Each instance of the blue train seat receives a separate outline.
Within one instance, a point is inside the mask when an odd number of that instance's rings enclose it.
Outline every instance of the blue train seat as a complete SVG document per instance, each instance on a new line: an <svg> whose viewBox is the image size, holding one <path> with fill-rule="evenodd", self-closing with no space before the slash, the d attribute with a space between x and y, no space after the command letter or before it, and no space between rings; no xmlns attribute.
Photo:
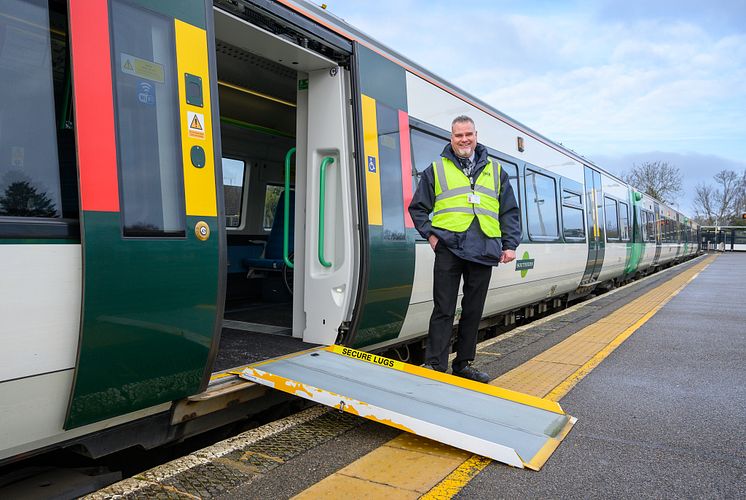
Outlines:
<svg viewBox="0 0 746 500"><path fill-rule="evenodd" d="M256 258L247 258L243 259L242 263L249 271L254 270L281 270L285 264L283 258L283 230L285 207L285 190L280 195L278 200L272 225L264 251L263 256ZM290 212L289 223L289 232L288 251L289 255L293 255L294 243L294 216L295 208L294 191L290 190L289 207Z"/></svg>

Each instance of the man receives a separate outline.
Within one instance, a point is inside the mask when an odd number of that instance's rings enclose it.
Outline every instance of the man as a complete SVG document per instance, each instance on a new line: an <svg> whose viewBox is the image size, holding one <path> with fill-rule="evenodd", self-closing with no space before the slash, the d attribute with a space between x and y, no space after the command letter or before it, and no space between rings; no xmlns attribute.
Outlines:
<svg viewBox="0 0 746 500"><path fill-rule="evenodd" d="M409 212L419 233L428 240L435 254L433 293L434 308L430 319L424 366L443 372L447 370L454 317L460 281L464 280L461 317L459 322L455 347L457 355L451 367L454 375L486 383L490 380L488 375L469 365L475 358L478 327L482 315L493 266L513 261L521 236L518 206L507 174L498 162L489 159L486 148L477 142L477 133L473 119L462 115L452 121L451 143L446 145L439 158L423 172L409 208ZM428 216L433 213L432 222Z"/></svg>

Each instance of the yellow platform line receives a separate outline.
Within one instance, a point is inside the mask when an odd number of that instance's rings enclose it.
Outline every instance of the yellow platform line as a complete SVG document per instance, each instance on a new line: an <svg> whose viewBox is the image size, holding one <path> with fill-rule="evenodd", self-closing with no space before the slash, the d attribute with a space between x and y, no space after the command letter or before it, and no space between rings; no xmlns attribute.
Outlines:
<svg viewBox="0 0 746 500"><path fill-rule="evenodd" d="M295 497L300 499L319 498L341 499L358 498L414 499L450 499L465 487L467 483L492 461L413 434L403 433L397 437L303 491ZM638 329L714 260L712 256L591 325L582 329L555 346L491 382L503 388L557 401L634 332ZM574 350L577 356L570 356Z"/></svg>

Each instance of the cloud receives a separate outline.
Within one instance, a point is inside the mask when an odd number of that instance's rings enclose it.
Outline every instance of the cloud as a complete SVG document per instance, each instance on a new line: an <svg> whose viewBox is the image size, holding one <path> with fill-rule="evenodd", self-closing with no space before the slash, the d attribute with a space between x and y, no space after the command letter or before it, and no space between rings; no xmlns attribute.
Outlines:
<svg viewBox="0 0 746 500"><path fill-rule="evenodd" d="M347 1L340 5L349 21L424 67L544 135L590 157L623 157L653 151L666 151L683 158L706 157L743 164L746 155L746 2L725 0L661 0L534 2L475 0L462 6L441 1L379 0L375 3Z"/></svg>

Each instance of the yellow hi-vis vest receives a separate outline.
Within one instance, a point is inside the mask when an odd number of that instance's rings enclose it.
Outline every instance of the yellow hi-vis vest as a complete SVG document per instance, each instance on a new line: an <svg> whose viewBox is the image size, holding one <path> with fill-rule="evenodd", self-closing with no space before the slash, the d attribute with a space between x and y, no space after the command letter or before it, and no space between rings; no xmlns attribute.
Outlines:
<svg viewBox="0 0 746 500"><path fill-rule="evenodd" d="M499 218L499 195L501 188L501 165L497 161L497 175L490 159L476 180L473 190L469 179L460 168L447 158L443 157L438 161L433 163L435 187L435 202L433 210L432 226L454 232L463 232L467 230L476 216L481 229L487 237L501 237Z"/></svg>

